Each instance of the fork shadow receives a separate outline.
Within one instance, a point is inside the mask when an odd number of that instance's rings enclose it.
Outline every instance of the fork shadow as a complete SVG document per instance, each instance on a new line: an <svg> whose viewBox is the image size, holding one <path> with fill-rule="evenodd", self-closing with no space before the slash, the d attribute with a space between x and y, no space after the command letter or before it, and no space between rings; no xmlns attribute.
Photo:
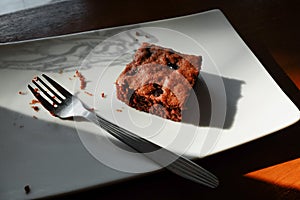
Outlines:
<svg viewBox="0 0 300 200"><path fill-rule="evenodd" d="M246 83L240 80L218 76L210 73L202 72L194 86L194 95L190 96L186 104L186 110L183 111L183 122L203 127L212 127L225 129L229 129L233 125L235 116L237 111L237 105L240 98L242 98L242 85ZM214 85L207 85L212 84Z"/></svg>

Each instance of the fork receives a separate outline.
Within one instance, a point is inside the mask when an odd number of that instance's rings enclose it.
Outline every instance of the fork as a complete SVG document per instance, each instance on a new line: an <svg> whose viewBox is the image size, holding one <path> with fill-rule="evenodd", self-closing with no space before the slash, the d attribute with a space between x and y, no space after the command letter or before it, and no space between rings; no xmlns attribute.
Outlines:
<svg viewBox="0 0 300 200"><path fill-rule="evenodd" d="M159 146L107 120L86 108L86 107L77 97L73 95L52 79L43 73L42 75L52 87L45 83L41 78L37 77L32 80L33 84L38 88L36 90L28 83L28 87L33 94L48 111L53 115L62 119L77 117L82 117L89 121L94 123L102 128L119 140L132 148L138 152L142 153L151 160L172 172L180 176L193 181L212 188L217 187L219 183L218 179L215 175L188 159Z"/></svg>

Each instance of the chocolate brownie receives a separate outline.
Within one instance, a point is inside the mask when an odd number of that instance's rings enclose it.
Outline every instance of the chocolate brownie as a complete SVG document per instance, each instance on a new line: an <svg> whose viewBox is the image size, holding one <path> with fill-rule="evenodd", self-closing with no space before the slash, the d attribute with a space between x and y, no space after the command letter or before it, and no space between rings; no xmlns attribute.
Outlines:
<svg viewBox="0 0 300 200"><path fill-rule="evenodd" d="M198 77L202 61L202 56L189 55L180 53L168 48L161 47L153 44L143 43L140 48L136 52L133 61L126 65L126 67L116 81L116 90L117 98L132 107L138 110L154 114L175 121L181 121L184 105L194 84Z"/></svg>

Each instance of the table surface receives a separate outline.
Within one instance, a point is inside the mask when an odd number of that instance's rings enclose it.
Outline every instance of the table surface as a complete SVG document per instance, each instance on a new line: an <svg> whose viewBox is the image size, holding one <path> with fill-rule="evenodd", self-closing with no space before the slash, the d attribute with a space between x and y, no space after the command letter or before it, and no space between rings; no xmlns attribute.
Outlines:
<svg viewBox="0 0 300 200"><path fill-rule="evenodd" d="M245 1L238 0L210 1L200 1L188 0L184 1L174 0L170 3L156 0L151 1L147 6L139 1L99 1L95 0L49 1L45 0L45 5L38 7L28 0L13 0L3 4L4 8L0 9L0 43L53 36L122 25L168 18L196 13L216 8L222 10L236 30L262 63L271 75L283 90L299 108L300 104L300 38L299 14L300 4L296 1L277 0L263 1L259 0ZM300 199L300 147L299 122L291 126L270 135L238 147L195 161L199 164L210 170L219 177L221 184L217 189L209 189L180 178L166 171L162 171L135 179L102 187L96 187L53 198L66 199L80 199L84 198L93 199L111 198L152 199L156 198L171 199L200 199L241 198L246 199L261 198L270 199Z"/></svg>

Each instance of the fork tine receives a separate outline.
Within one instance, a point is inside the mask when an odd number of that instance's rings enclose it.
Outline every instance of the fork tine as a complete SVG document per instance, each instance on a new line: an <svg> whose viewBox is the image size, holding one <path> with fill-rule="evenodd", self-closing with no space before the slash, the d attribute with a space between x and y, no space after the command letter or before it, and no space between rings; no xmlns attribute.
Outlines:
<svg viewBox="0 0 300 200"><path fill-rule="evenodd" d="M216 184L218 183L218 179L211 173L206 170L198 168L200 167L191 162L185 162L181 159L179 159L181 158L177 159L177 164L183 168L189 169L190 170L192 169L194 173L195 173L202 176L202 177L210 180Z"/></svg>
<svg viewBox="0 0 300 200"><path fill-rule="evenodd" d="M53 101L54 104L58 105L60 103L56 101L53 97L49 95L49 93L42 88L35 80L32 80L33 83L37 86L40 91L46 95L49 99ZM38 77L37 76L37 80L43 84L47 89L49 89L47 85ZM54 95L56 95L55 92ZM50 91L52 92L51 89Z"/></svg>
<svg viewBox="0 0 300 200"><path fill-rule="evenodd" d="M60 97L60 95L59 95L51 88L41 79L38 77L37 76L37 80L43 84L53 95L61 101L63 101L63 99L64 98Z"/></svg>
<svg viewBox="0 0 300 200"><path fill-rule="evenodd" d="M31 85L28 85L28 87L32 93L41 103L48 111L53 112L54 110L54 106L52 105L44 98L36 91L35 92L35 88L34 90Z"/></svg>
<svg viewBox="0 0 300 200"><path fill-rule="evenodd" d="M55 81L46 75L44 74L41 75L48 81L48 82L52 84L53 87L57 89L60 93L66 97L70 97L73 95L69 92L59 84Z"/></svg>
<svg viewBox="0 0 300 200"><path fill-rule="evenodd" d="M194 166L195 165L191 163L181 162L183 161L180 157L179 159L175 161L175 162L166 167L170 167L173 168L177 171L185 172L188 176L186 177L196 182L199 182L208 186L212 188L216 188L218 186L219 182L216 176L206 170L205 169Z"/></svg>

